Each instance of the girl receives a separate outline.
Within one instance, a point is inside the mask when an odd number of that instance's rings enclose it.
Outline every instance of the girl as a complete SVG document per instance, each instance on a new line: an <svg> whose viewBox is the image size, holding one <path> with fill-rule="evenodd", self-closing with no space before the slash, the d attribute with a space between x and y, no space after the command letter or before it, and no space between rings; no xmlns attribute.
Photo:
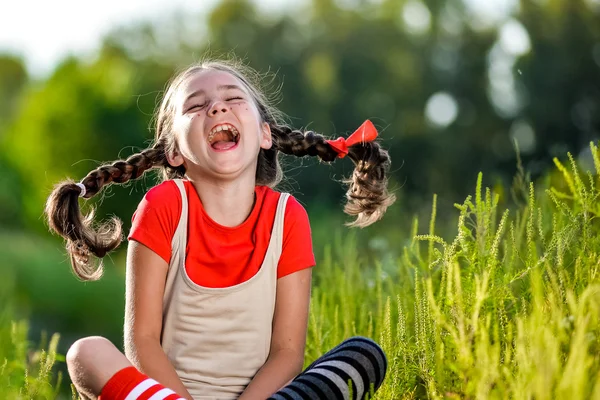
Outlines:
<svg viewBox="0 0 600 400"><path fill-rule="evenodd" d="M57 185L48 200L46 208L50 227L65 238L75 274L83 280L99 279L102 269L93 267L91 256L102 257L121 242L121 223L115 219L95 231L80 212L77 197L90 198L112 183L124 183L153 168L161 168L164 182L148 192L135 213L129 239L126 280L125 356L104 338L87 337L74 343L67 353L67 366L75 387L85 398L120 399L339 399L362 398L382 385L387 364L383 351L371 340L359 337L348 339L302 371L310 297L311 267L315 265L306 210L291 196L271 190L282 178L277 153L317 156L326 163L347 155L356 165L347 195L346 213L357 216L352 225L364 227L378 220L395 198L387 190L388 154L374 140L377 133L368 120L350 139L327 140L317 133L296 131L280 123L280 114L270 106L258 85L258 73L230 62L206 62L183 71L171 82L158 111L154 145L138 154L91 171L79 184L68 180Z"/></svg>

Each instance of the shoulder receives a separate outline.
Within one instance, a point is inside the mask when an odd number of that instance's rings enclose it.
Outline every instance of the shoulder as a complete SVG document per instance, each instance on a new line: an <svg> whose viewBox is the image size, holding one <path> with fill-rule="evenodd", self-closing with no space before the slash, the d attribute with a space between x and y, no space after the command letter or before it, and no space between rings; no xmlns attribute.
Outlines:
<svg viewBox="0 0 600 400"><path fill-rule="evenodd" d="M144 199L151 204L156 205L165 205L171 203L174 199L178 198L178 189L174 181L169 180L163 182L152 188L148 191L144 197Z"/></svg>
<svg viewBox="0 0 600 400"><path fill-rule="evenodd" d="M148 220L159 219L161 223L165 223L169 224L173 220L177 218L181 211L181 207L182 203L177 186L174 181L165 181L149 189L139 204L133 217L134 221L138 219Z"/></svg>
<svg viewBox="0 0 600 400"><path fill-rule="evenodd" d="M285 220L286 222L299 219L308 220L308 215L305 209L295 197L289 194L286 204L285 213ZM257 189L257 198L262 199L262 203L274 211L277 207L280 197L284 194L271 188L264 186L259 186Z"/></svg>
<svg viewBox="0 0 600 400"><path fill-rule="evenodd" d="M315 262L312 244L312 236L309 218L306 210L294 196L289 195L287 201L284 218L282 251L278 266L278 279L303 269L314 266Z"/></svg>
<svg viewBox="0 0 600 400"><path fill-rule="evenodd" d="M181 206L182 202L176 184L172 181L165 181L149 190L144 196L132 218L132 226L128 239L136 241L143 244L161 257L168 263L171 255L171 243L181 212Z"/></svg>
<svg viewBox="0 0 600 400"><path fill-rule="evenodd" d="M153 187L147 192L142 201L144 207L156 210L165 211L177 215L181 212L182 202L179 189L173 180L167 180ZM186 193L190 191L188 186L192 183L183 180Z"/></svg>
<svg viewBox="0 0 600 400"><path fill-rule="evenodd" d="M286 206L285 217L286 221L291 220L296 220L300 219L308 221L308 215L306 210L294 196L289 195Z"/></svg>

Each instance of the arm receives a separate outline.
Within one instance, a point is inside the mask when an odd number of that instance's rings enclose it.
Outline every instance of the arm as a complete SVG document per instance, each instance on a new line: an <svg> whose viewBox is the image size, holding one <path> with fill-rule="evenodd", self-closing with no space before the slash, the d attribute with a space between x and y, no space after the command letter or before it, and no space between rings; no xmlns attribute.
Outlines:
<svg viewBox="0 0 600 400"><path fill-rule="evenodd" d="M135 241L130 241L128 248L126 283L126 301L124 339L125 343L125 353L130 362L142 372L187 399L192 399L160 345L160 338L162 327L162 304L168 266L163 259L147 247Z"/></svg>
<svg viewBox="0 0 600 400"><path fill-rule="evenodd" d="M312 268L306 268L281 278L277 280L276 301L273 323L273 330L269 357L242 394L239 400L252 400L265 399L283 387L302 371L307 330L310 296Z"/></svg>

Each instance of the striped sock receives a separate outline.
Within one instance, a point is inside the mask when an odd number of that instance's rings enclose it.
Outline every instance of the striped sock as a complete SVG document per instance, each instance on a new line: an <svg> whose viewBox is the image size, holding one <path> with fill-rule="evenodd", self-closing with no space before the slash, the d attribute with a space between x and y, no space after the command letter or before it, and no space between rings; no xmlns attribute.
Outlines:
<svg viewBox="0 0 600 400"><path fill-rule="evenodd" d="M271 396L268 400L307 400L330 399L342 400L372 398L371 394L381 386L385 377L387 366L386 356L380 346L372 340L361 337L354 337L345 341L315 361L303 372L294 379L290 384Z"/></svg>
<svg viewBox="0 0 600 400"><path fill-rule="evenodd" d="M162 385L138 371L135 367L131 366L118 371L106 384L102 390L98 400L185 400L170 389L166 388Z"/></svg>

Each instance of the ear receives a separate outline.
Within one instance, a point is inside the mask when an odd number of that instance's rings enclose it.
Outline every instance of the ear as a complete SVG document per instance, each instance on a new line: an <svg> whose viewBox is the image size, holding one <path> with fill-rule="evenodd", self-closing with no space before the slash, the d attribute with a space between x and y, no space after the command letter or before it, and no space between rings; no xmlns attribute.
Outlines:
<svg viewBox="0 0 600 400"><path fill-rule="evenodd" d="M180 154L178 150L173 150L175 151L166 154L166 157L169 164L173 167L178 167L184 164L184 159L182 155Z"/></svg>
<svg viewBox="0 0 600 400"><path fill-rule="evenodd" d="M264 149L270 149L272 146L272 138L271 129L269 123L265 122L263 122L261 128L261 142L260 147Z"/></svg>

